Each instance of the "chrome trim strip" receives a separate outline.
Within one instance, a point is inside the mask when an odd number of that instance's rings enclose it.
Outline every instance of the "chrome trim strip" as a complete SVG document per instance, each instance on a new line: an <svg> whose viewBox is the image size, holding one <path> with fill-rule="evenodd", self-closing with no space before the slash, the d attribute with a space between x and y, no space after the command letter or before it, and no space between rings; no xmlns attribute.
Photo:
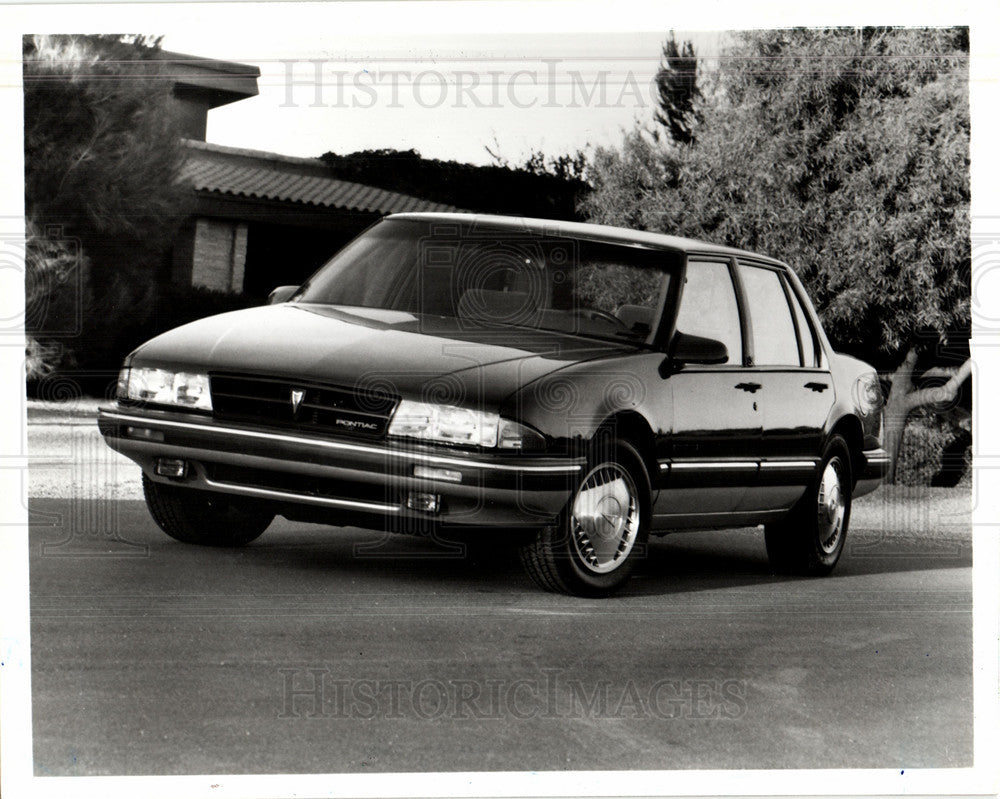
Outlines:
<svg viewBox="0 0 1000 799"><path fill-rule="evenodd" d="M110 411L100 411L99 416L125 422L137 422L149 426L157 425L268 440L272 440L318 446L343 451L361 452L433 463L447 464L472 468L505 471L554 474L579 472L582 468L582 463L563 466L534 466L530 465L518 466L429 455L327 440L306 438L298 436L253 431L202 424L196 424L146 417L136 417Z"/></svg>
<svg viewBox="0 0 1000 799"><path fill-rule="evenodd" d="M659 464L661 471L678 470L682 471L724 469L729 470L747 470L760 468L765 469L796 469L815 468L818 461L808 460L789 460L785 461L773 460L764 461L754 460L752 461L661 461Z"/></svg>
<svg viewBox="0 0 1000 799"><path fill-rule="evenodd" d="M205 485L231 493L235 493L259 497L295 500L295 502L376 511L386 513L398 513L400 508L394 505L330 498L275 490L214 481L206 477L203 481Z"/></svg>
<svg viewBox="0 0 1000 799"><path fill-rule="evenodd" d="M690 471L691 470L755 470L759 467L759 462L755 460L753 461L732 461L728 462L714 461L704 461L694 462L690 461L682 462L672 462L670 467L674 470Z"/></svg>
<svg viewBox="0 0 1000 799"><path fill-rule="evenodd" d="M654 513L653 517L657 519L664 519L694 517L702 518L723 517L757 518L769 515L774 515L787 513L787 509L779 509L770 510L742 511L689 512L673 513Z"/></svg>

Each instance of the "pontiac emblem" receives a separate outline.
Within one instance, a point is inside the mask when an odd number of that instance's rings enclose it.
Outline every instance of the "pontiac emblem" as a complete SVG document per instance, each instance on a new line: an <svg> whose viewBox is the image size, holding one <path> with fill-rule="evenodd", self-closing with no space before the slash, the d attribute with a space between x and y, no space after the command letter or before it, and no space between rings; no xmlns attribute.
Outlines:
<svg viewBox="0 0 1000 799"><path fill-rule="evenodd" d="M291 400L293 416L296 414L305 394L305 390L291 389Z"/></svg>

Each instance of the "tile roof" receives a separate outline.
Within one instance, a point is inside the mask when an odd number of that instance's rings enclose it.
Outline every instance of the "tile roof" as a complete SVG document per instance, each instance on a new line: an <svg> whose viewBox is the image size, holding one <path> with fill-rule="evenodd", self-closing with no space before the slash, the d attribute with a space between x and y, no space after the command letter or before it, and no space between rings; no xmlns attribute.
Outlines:
<svg viewBox="0 0 1000 799"><path fill-rule="evenodd" d="M454 211L459 209L450 205L430 201L388 190L334 178L325 164L318 159L298 158L258 151L234 148L186 139L187 157L181 178L192 183L196 191L217 193L243 197L298 203L315 206L385 214L412 211Z"/></svg>

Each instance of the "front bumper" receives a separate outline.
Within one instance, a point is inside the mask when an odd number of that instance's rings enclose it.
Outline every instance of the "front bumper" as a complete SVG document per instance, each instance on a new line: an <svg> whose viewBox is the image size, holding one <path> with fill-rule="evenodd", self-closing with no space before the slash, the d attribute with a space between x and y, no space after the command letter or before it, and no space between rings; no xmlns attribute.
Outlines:
<svg viewBox="0 0 1000 799"><path fill-rule="evenodd" d="M583 458L558 458L453 450L415 443L376 441L303 435L295 431L218 421L206 416L158 410L111 407L99 409L98 426L108 445L136 462L151 480L269 501L284 515L347 524L421 530L430 522L437 526L482 528L487 526L534 527L553 521L568 501L585 465ZM159 458L182 459L189 465L184 479L158 476L154 468ZM440 510L432 514L407 507L407 499L412 491L440 496ZM429 469L447 472L446 478L414 474Z"/></svg>

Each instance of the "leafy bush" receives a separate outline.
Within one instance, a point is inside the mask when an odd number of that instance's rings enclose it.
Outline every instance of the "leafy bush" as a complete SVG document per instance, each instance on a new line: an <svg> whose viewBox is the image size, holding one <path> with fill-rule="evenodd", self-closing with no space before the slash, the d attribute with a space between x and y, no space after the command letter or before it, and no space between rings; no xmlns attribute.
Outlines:
<svg viewBox="0 0 1000 799"><path fill-rule="evenodd" d="M913 416L906 426L897 466L897 483L914 486L940 486L957 485L971 480L971 435L966 431L931 413L923 412Z"/></svg>

